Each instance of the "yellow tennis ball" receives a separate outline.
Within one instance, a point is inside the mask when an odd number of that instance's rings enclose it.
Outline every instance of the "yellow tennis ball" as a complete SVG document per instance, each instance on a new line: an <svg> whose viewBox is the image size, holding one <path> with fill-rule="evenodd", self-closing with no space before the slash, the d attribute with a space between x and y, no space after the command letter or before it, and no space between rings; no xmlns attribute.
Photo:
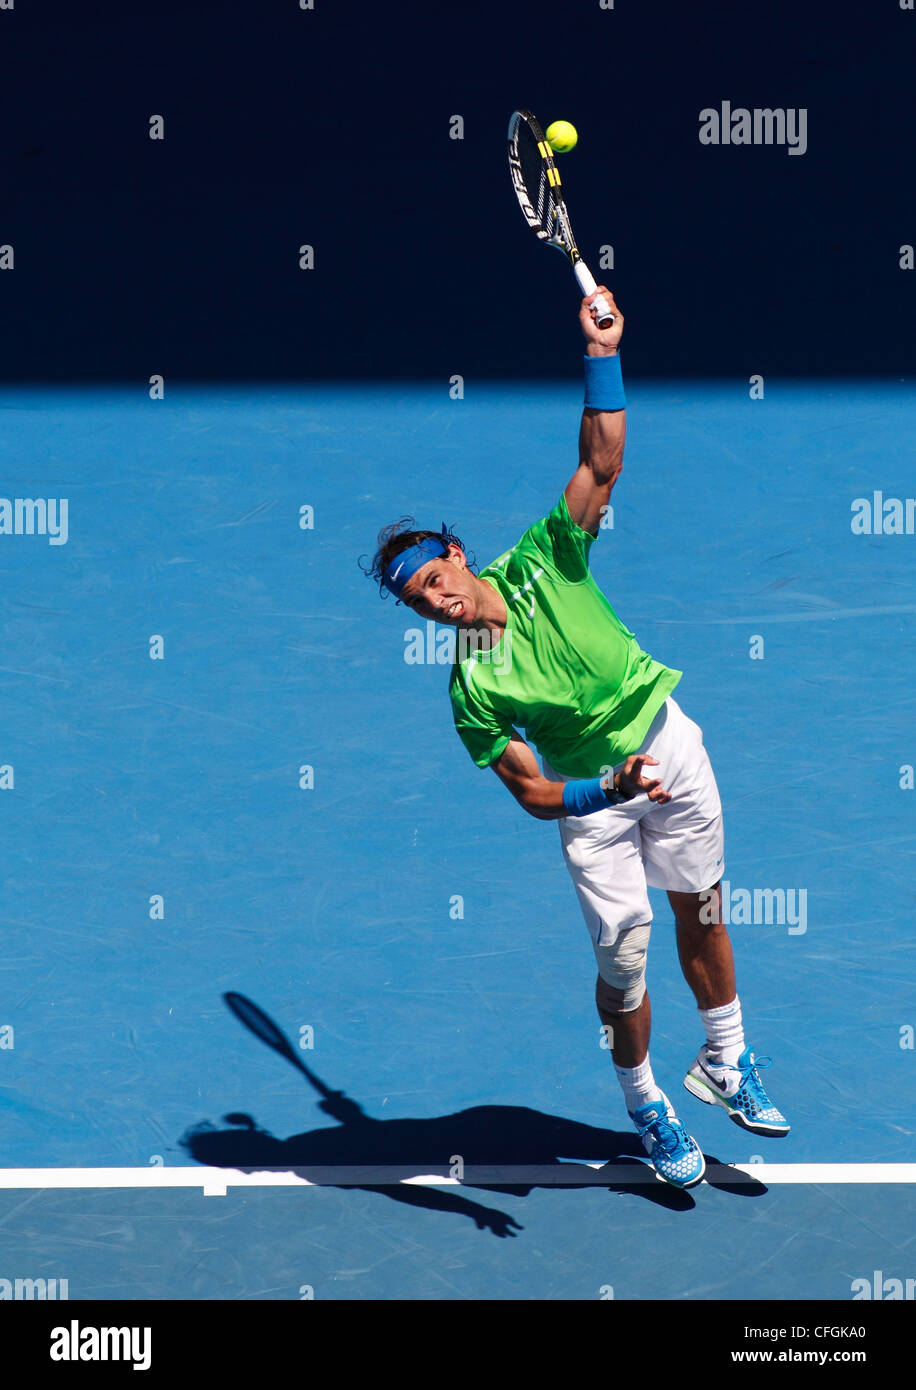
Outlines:
<svg viewBox="0 0 916 1390"><path fill-rule="evenodd" d="M548 128L546 132L546 140L555 153L565 153L571 151L576 145L578 138L577 129L568 121L555 121Z"/></svg>

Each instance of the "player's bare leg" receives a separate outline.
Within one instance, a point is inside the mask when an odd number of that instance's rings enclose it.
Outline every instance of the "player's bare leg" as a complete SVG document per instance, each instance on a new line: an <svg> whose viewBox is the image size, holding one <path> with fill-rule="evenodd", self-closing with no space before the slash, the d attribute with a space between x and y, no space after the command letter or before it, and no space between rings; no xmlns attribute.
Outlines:
<svg viewBox="0 0 916 1390"><path fill-rule="evenodd" d="M615 1069L623 1090L628 1112L659 1175L679 1187L691 1187L700 1182L705 1172L705 1160L695 1141L687 1135L668 1099L653 1080L648 1057L648 1050L651 1027L651 1006L647 991L637 1008L621 1012L619 1002L599 974L596 989L596 1002L601 1023L610 1031L610 1040Z"/></svg>
<svg viewBox="0 0 916 1390"><path fill-rule="evenodd" d="M640 1065L647 1057L651 1028L651 1010L648 991L637 1009L622 1013L616 1012L608 996L607 986L599 974L596 987L596 1004L602 1024L611 1030L610 1035L611 1051L616 1066L631 1068Z"/></svg>
<svg viewBox="0 0 916 1390"><path fill-rule="evenodd" d="M667 892L676 919L678 952L683 974L695 997L699 1008L706 1010L726 1005L736 997L736 981L733 954L729 935L721 920L721 886L718 882L714 888L702 893Z"/></svg>
<svg viewBox="0 0 916 1390"><path fill-rule="evenodd" d="M789 1132L789 1125L782 1113L772 1103L760 1079L757 1067L769 1064L767 1058L759 1061L745 1043L740 1003L737 996L734 961L729 935L721 920L721 887L718 882L712 889L698 894L671 892L667 894L676 918L678 951L683 973L696 999L708 1037L685 1079L685 1086L696 1098L724 1107L737 1124L755 1134L779 1138Z"/></svg>

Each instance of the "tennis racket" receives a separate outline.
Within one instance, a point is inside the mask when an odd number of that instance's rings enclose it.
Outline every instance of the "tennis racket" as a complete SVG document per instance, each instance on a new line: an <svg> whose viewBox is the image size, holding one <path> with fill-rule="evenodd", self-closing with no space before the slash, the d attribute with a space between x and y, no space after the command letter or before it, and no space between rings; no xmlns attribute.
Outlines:
<svg viewBox="0 0 916 1390"><path fill-rule="evenodd" d="M590 296L596 292L597 286L576 245L567 209L561 191L561 179L551 149L536 119L529 110L517 110L511 115L508 131L508 157L512 183L526 221L539 239L561 251L568 257L583 295ZM602 294L594 302L598 327L605 330L614 324L615 318Z"/></svg>
<svg viewBox="0 0 916 1390"><path fill-rule="evenodd" d="M286 1037L267 1015L245 996L235 992L228 992L222 995L227 1005L241 1022L258 1037L301 1071L316 1090L326 1099L337 1097L340 1093L331 1090L305 1065Z"/></svg>

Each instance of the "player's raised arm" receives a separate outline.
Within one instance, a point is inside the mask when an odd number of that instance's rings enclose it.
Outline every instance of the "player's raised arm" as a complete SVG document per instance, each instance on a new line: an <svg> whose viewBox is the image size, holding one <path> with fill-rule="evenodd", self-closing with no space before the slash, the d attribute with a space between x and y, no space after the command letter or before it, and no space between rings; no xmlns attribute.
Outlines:
<svg viewBox="0 0 916 1390"><path fill-rule="evenodd" d="M604 286L598 286L596 293L582 300L580 308L580 322L586 342L586 401L579 434L579 466L565 489L565 496L571 517L583 529L597 536L603 508L607 505L614 483L622 470L625 435L625 403L618 352L624 320L609 290ZM599 293L607 300L615 317L612 326L602 330L596 325L593 304Z"/></svg>

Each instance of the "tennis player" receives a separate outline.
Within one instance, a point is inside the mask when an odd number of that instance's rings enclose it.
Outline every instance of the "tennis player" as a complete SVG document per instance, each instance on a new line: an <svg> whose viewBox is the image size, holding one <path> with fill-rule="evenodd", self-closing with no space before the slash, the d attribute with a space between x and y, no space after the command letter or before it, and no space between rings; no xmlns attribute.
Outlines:
<svg viewBox="0 0 916 1390"><path fill-rule="evenodd" d="M734 1122L758 1136L785 1136L790 1126L767 1095L758 1071L770 1061L756 1057L745 1041L731 945L720 915L724 844L720 798L700 729L672 698L681 673L650 658L617 616L589 572L588 557L623 462L626 406L618 352L624 319L605 286L581 302L579 320L586 340L584 406L579 437L579 464L552 511L529 528L517 543L477 575L453 533L414 530L410 520L383 529L369 571L381 586L421 616L459 628L449 690L456 729L476 765L491 768L529 815L558 823L562 850L588 927L598 967L596 999L628 1110L657 1174L677 1187L691 1187L703 1178L706 1160L654 1078L649 1056L651 1013L645 978L652 915L646 885L666 890L674 913L680 965L696 1000L706 1039L684 1077L686 1089L702 1101L722 1107ZM591 304L602 293L616 315L612 326L601 331Z"/></svg>

